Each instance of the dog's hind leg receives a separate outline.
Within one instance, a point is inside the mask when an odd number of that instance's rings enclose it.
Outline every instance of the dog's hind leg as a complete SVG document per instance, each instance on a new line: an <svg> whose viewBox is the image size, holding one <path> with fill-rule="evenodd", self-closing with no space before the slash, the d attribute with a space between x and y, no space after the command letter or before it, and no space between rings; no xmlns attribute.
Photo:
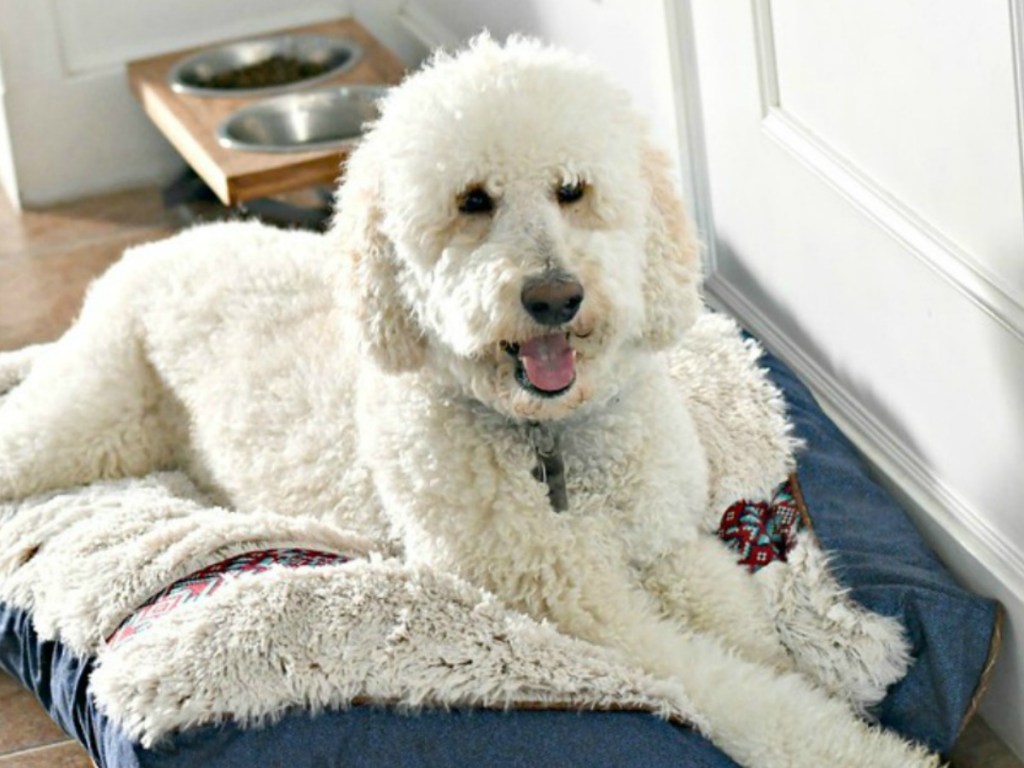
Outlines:
<svg viewBox="0 0 1024 768"><path fill-rule="evenodd" d="M176 437L182 423L176 402L169 398L144 354L132 313L101 293L84 310L81 318L58 342L39 349L22 361L28 376L0 399L0 499L11 499L109 477L137 475L171 464Z"/></svg>

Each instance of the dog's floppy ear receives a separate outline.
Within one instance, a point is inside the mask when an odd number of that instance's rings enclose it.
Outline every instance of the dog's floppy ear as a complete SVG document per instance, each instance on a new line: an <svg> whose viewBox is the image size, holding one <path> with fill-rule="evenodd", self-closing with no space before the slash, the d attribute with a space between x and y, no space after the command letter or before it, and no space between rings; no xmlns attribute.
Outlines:
<svg viewBox="0 0 1024 768"><path fill-rule="evenodd" d="M390 240L382 230L384 215L381 199L380 169L374 148L367 143L353 153L346 164L345 177L338 195L338 209L332 227L335 242L340 244L342 258L348 259L351 281L348 289L355 293L357 315L366 351L382 369L394 373L415 370L423 364L426 345L422 330L400 288L401 265Z"/></svg>
<svg viewBox="0 0 1024 768"><path fill-rule="evenodd" d="M676 343L697 318L701 303L699 292L700 272L699 248L689 226L683 202L668 170L671 164L663 152L648 145L643 148L642 167L649 197L646 212L646 270L644 281L645 321L642 339L654 349L664 349Z"/></svg>

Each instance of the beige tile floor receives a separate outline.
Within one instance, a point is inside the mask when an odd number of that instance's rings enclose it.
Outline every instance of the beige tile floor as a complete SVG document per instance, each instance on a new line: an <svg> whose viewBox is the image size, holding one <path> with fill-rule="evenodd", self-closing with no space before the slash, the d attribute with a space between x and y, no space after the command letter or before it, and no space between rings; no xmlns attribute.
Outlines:
<svg viewBox="0 0 1024 768"><path fill-rule="evenodd" d="M164 211L157 189L143 189L102 196L42 211L16 213L0 193L0 351L56 339L77 314L87 283L118 258L125 247L166 236L178 229L183 218ZM9 677L0 671L0 768L87 768L92 765L86 754L51 722L34 698ZM953 755L954 768L1024 768L982 721L977 719L966 730Z"/></svg>

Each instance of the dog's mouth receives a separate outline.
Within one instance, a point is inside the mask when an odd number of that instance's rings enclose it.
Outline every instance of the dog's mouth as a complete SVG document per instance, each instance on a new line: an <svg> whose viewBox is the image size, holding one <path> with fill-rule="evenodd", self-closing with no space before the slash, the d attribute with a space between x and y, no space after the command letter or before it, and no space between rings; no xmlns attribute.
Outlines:
<svg viewBox="0 0 1024 768"><path fill-rule="evenodd" d="M528 392L543 397L558 397L571 389L576 379L576 352L571 346L568 333L562 332L539 336L521 343L501 341L501 349L516 360L515 381Z"/></svg>

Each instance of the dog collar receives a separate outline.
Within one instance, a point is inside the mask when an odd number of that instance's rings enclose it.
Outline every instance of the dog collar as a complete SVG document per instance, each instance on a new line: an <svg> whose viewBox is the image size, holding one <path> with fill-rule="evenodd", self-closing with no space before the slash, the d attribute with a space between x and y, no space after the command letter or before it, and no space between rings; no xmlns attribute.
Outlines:
<svg viewBox="0 0 1024 768"><path fill-rule="evenodd" d="M555 511L560 512L568 510L568 500L564 464L559 444L558 435L539 423L531 422L529 428L530 440L537 458L537 464L533 470L534 477L548 486L548 498Z"/></svg>

